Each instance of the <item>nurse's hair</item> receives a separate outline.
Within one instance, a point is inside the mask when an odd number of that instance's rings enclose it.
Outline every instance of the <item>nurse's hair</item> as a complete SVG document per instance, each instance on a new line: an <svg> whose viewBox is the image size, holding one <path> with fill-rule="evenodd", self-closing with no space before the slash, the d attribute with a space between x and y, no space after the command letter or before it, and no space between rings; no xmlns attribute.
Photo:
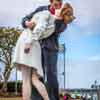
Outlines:
<svg viewBox="0 0 100 100"><path fill-rule="evenodd" d="M64 4L63 4L60 15L61 15L64 21L64 22L68 24L72 22L75 18L73 11L73 7L70 5L72 4L66 3Z"/></svg>

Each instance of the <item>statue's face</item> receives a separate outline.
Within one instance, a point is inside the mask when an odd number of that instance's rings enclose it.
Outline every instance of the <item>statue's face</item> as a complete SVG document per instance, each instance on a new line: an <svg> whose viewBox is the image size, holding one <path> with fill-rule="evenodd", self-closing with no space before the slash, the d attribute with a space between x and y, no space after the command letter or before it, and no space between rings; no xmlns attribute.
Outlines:
<svg viewBox="0 0 100 100"><path fill-rule="evenodd" d="M72 22L75 18L73 15L73 9L71 8L64 8L63 12L62 13L62 14L64 21L66 24Z"/></svg>
<svg viewBox="0 0 100 100"><path fill-rule="evenodd" d="M61 7L61 1L59 1L53 0L52 5L51 3L52 7L54 7L56 9L60 9Z"/></svg>
<svg viewBox="0 0 100 100"><path fill-rule="evenodd" d="M63 8L62 9L62 15L70 16L73 15L73 9L69 7L65 7Z"/></svg>

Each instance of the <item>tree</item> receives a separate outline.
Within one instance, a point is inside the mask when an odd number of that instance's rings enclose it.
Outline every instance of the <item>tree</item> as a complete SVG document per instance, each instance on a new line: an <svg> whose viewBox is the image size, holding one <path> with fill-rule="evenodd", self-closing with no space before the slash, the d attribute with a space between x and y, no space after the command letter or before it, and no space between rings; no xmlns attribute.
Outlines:
<svg viewBox="0 0 100 100"><path fill-rule="evenodd" d="M8 28L4 27L0 27L0 62L4 63L5 67L3 74L4 79L4 83L2 89L2 90L6 92L7 90L7 82L9 78L11 72L13 68L11 65L12 55L14 48L14 47L19 36L21 32L21 30L17 28L13 28L7 27Z"/></svg>

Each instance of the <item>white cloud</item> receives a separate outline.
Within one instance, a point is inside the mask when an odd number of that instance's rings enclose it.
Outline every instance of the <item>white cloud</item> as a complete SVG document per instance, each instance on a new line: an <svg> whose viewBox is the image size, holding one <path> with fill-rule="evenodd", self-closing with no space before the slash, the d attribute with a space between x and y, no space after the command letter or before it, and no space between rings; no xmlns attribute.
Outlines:
<svg viewBox="0 0 100 100"><path fill-rule="evenodd" d="M3 12L1 11L6 12L10 12L8 13L13 12L14 15L16 12L22 12L22 13L26 11L26 12L30 10L33 11L34 8L38 5L44 4L48 4L48 0L12 0L6 1L8 0L2 0L0 4L0 12ZM4 7L5 7L5 8L4 9Z"/></svg>
<svg viewBox="0 0 100 100"><path fill-rule="evenodd" d="M75 12L77 20L77 23L82 26L86 26L90 24L97 19L100 18L100 13L97 11L100 11L100 5L99 7L100 1L98 0L91 0L93 1L89 0L72 0L72 3L75 8Z"/></svg>
<svg viewBox="0 0 100 100"><path fill-rule="evenodd" d="M100 15L99 10L100 12L100 5L99 7L100 1L98 0L91 0L93 1L89 0L65 0L71 3L74 8L76 18L74 22L79 29L81 29L81 33L79 34L91 35L95 34L99 34L100 28L99 30L100 23L99 25L100 21Z"/></svg>
<svg viewBox="0 0 100 100"><path fill-rule="evenodd" d="M0 4L0 27L1 25L4 26L19 26L21 22L23 16L25 16L25 15L30 13L33 12L36 7L40 5L46 4L47 5L48 4L48 0L42 0L44 1L40 0L7 0L9 1L5 0L1 0L3 1L0 0L1 3Z"/></svg>
<svg viewBox="0 0 100 100"><path fill-rule="evenodd" d="M67 65L66 63L66 87L68 86L70 88L90 88L91 86L91 84L93 84L95 80L98 80L99 84L100 82L100 60L98 61L94 60L96 61L91 61L85 60L87 61L73 61L69 64L71 65Z"/></svg>
<svg viewBox="0 0 100 100"><path fill-rule="evenodd" d="M94 55L96 56L89 57L88 60L93 61L100 61L100 55Z"/></svg>

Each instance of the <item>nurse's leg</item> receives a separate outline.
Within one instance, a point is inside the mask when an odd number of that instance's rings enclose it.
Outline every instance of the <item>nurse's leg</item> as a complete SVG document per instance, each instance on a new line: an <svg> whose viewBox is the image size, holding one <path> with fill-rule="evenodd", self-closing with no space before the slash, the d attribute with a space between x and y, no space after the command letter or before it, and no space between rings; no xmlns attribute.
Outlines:
<svg viewBox="0 0 100 100"><path fill-rule="evenodd" d="M22 90L23 100L31 100L31 68L29 67L23 66L21 67L22 75L22 82L23 80Z"/></svg>
<svg viewBox="0 0 100 100"><path fill-rule="evenodd" d="M45 86L39 79L39 75L38 77L36 70L33 70L32 73L32 83L40 94L43 98L45 100L49 100L48 94Z"/></svg>

